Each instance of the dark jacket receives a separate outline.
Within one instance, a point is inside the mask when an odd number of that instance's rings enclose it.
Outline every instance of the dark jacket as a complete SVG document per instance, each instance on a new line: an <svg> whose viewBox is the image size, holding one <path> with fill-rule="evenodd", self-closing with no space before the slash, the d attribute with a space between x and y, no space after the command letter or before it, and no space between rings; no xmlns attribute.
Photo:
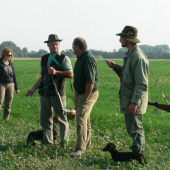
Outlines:
<svg viewBox="0 0 170 170"><path fill-rule="evenodd" d="M18 90L18 85L17 83L15 69L13 63L9 61L9 65L5 65L5 64L2 60L1 58L0 60L0 83L14 83L14 86L15 90Z"/></svg>
<svg viewBox="0 0 170 170"><path fill-rule="evenodd" d="M92 93L98 90L98 69L96 60L92 53L89 51L85 51L84 53L79 56L78 57L74 67L74 88L76 92L80 94L84 94L86 89L86 83L93 83L94 85L94 89L93 87Z"/></svg>
<svg viewBox="0 0 170 170"><path fill-rule="evenodd" d="M56 96L56 92L53 84L52 81L51 75L49 75L47 65L49 54L45 54L47 55L42 56L41 63L41 70L42 80L41 85L39 89L43 89L39 91L39 94L43 96L47 96L51 95L52 96ZM58 78L57 81L55 81L59 92L61 96L65 96L66 95L65 92L66 94L65 85L65 78L59 77L53 75L53 77L54 79ZM59 62L60 66L62 62L65 56L66 55L61 53L61 55L56 54L55 59ZM52 63L51 62L50 66L57 70L65 71L62 68L62 67L57 66L57 65L53 60ZM44 88L45 87L47 88Z"/></svg>

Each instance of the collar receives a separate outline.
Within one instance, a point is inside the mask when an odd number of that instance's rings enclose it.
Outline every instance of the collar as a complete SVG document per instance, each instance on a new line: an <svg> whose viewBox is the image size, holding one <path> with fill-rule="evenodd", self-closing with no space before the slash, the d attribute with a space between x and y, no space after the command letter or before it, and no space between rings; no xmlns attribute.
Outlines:
<svg viewBox="0 0 170 170"><path fill-rule="evenodd" d="M60 56L61 55L61 51L57 51L53 56L59 55ZM50 54L49 53L49 55L50 55Z"/></svg>
<svg viewBox="0 0 170 170"><path fill-rule="evenodd" d="M0 59L0 63L6 66L6 64L2 61L4 60ZM11 61L9 61L9 65L11 65Z"/></svg>
<svg viewBox="0 0 170 170"><path fill-rule="evenodd" d="M56 52L54 56L59 55L60 56L61 55L61 51L57 51L57 54Z"/></svg>
<svg viewBox="0 0 170 170"><path fill-rule="evenodd" d="M140 47L136 44L130 51L128 50L125 54L126 56L131 55L132 52L137 48L138 48Z"/></svg>
<svg viewBox="0 0 170 170"><path fill-rule="evenodd" d="M82 57L86 56L84 55L88 53L88 51L84 51L79 57L77 54L77 59L80 60L84 58Z"/></svg>

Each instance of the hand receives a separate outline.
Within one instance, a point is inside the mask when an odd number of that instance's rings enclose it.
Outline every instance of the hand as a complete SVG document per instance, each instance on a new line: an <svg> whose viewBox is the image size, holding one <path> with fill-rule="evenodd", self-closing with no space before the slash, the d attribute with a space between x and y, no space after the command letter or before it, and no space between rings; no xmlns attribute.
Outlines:
<svg viewBox="0 0 170 170"><path fill-rule="evenodd" d="M27 91L27 96L29 96L33 95L34 91L35 90L31 89Z"/></svg>
<svg viewBox="0 0 170 170"><path fill-rule="evenodd" d="M89 100L89 99L91 95L91 92L90 94L86 94L85 92L85 99L88 100Z"/></svg>
<svg viewBox="0 0 170 170"><path fill-rule="evenodd" d="M48 72L48 73L52 75L56 75L57 73L57 72L53 67L49 67Z"/></svg>
<svg viewBox="0 0 170 170"><path fill-rule="evenodd" d="M20 94L20 91L18 90L15 92L18 94Z"/></svg>
<svg viewBox="0 0 170 170"><path fill-rule="evenodd" d="M113 68L118 64L114 62L115 61L105 60L106 64L111 68Z"/></svg>
<svg viewBox="0 0 170 170"><path fill-rule="evenodd" d="M127 110L128 110L130 114L135 114L137 110L137 105L133 103L131 103L128 108Z"/></svg>
<svg viewBox="0 0 170 170"><path fill-rule="evenodd" d="M76 110L71 109L71 111L70 109L68 113L72 115L76 116Z"/></svg>

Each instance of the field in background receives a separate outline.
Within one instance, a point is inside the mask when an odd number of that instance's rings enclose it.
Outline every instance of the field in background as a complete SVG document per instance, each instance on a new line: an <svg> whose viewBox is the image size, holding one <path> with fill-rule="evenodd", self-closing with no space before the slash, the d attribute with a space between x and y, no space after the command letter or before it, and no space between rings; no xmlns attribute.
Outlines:
<svg viewBox="0 0 170 170"><path fill-rule="evenodd" d="M99 91L100 95L98 100L92 111L91 116L92 127L93 131L92 142L93 149L80 157L76 158L70 158L69 154L74 148L76 140L76 125L74 120L70 120L70 141L67 148L63 149L58 146L47 146L40 143L34 147L28 146L26 143L28 133L35 130L41 129L39 121L39 111L15 94L12 109L11 117L8 122L4 122L1 117L0 124L0 169L18 169L22 170L26 169L57 170L67 170L106 169L116 169L120 170L131 169L169 169L170 165L169 156L170 158L170 113L158 109L152 106L148 106L147 114L145 114L143 123L146 136L146 142L145 157L149 164L142 167L135 162L134 163L117 163L113 162L109 153L104 153L102 150L105 145L110 142L114 142L116 144L119 151L130 151L129 147L132 142L131 138L127 135L124 122L124 116L119 111L119 103L118 94L120 80L111 69L107 67L104 60L97 60L99 68ZM40 60L14 60L15 67L20 91L23 96L25 95L28 89L30 89L40 76ZM161 61L150 61L150 67L157 79L165 95L170 96L170 60L163 60ZM158 101L161 103L166 103L150 71L149 76L149 99L153 102ZM67 108L74 108L73 98L69 82L67 79ZM39 98L38 94L36 94L30 98L39 106ZM122 60L117 60L118 64L122 64ZM74 65L76 59L72 59L72 64ZM59 136L57 141L60 141Z"/></svg>

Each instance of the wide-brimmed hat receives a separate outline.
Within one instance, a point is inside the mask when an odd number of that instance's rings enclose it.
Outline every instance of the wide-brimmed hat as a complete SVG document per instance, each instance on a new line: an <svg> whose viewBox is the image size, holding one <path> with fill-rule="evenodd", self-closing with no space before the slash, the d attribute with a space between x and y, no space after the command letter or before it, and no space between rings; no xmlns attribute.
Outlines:
<svg viewBox="0 0 170 170"><path fill-rule="evenodd" d="M121 33L115 34L117 35L123 38L124 38L129 41L135 43L140 43L140 41L137 37L138 31L135 27L129 26L125 26Z"/></svg>
<svg viewBox="0 0 170 170"><path fill-rule="evenodd" d="M58 39L60 38L55 34L50 34L47 41L44 41L44 43L47 43L51 41L60 41L58 42L62 41L62 39Z"/></svg>

